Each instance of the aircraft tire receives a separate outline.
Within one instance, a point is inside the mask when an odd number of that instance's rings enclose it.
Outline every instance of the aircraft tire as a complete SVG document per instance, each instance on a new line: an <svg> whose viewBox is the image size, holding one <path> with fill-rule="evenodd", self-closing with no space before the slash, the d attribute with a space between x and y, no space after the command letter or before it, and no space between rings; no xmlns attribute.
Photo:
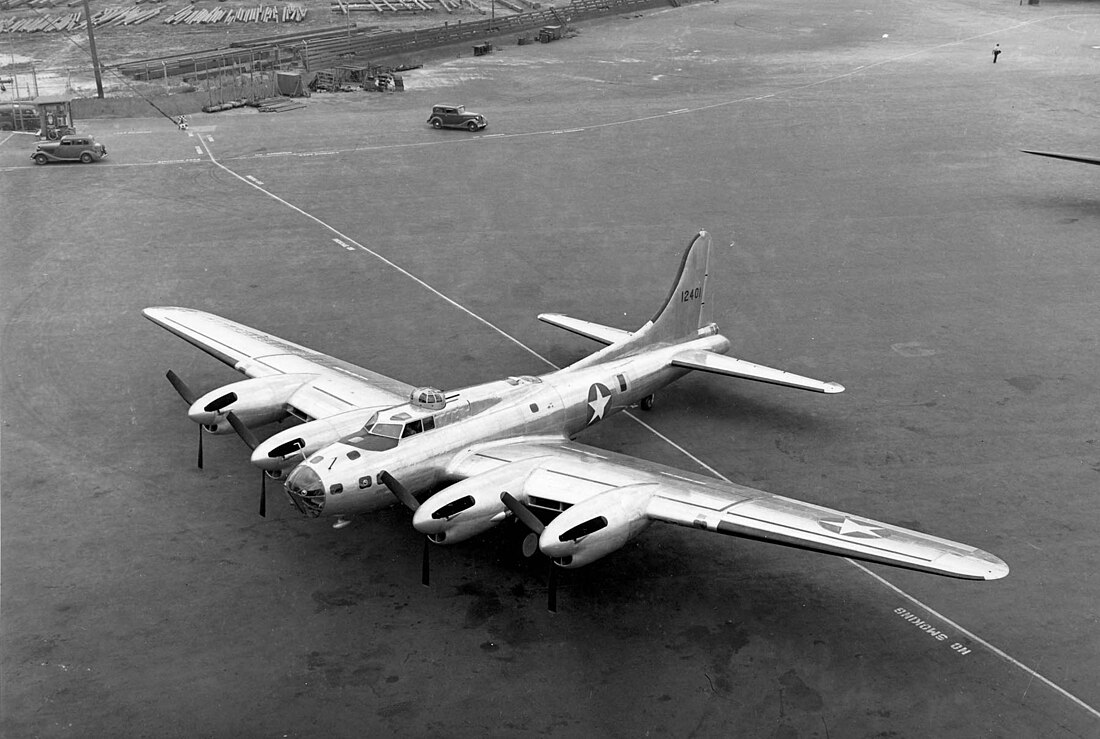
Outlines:
<svg viewBox="0 0 1100 739"><path fill-rule="evenodd" d="M655 400L653 395L649 395L644 398L640 401L640 408L644 411L650 411L653 409Z"/></svg>

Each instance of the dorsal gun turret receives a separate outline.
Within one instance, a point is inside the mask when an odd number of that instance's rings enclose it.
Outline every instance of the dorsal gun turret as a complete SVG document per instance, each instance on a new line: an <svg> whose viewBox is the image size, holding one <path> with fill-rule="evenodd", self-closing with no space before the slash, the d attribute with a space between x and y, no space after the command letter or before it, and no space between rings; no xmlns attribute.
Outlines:
<svg viewBox="0 0 1100 739"><path fill-rule="evenodd" d="M413 390L410 395L410 402L415 407L430 410L441 410L446 407L447 402L443 392L438 389L430 387L421 387Z"/></svg>

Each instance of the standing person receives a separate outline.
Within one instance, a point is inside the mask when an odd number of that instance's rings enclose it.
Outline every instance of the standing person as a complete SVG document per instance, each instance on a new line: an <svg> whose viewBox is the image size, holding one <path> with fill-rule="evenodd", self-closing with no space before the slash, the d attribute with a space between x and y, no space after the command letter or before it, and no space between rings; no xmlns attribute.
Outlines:
<svg viewBox="0 0 1100 739"><path fill-rule="evenodd" d="M998 56L1002 53L999 43L994 46L992 51L993 63L996 64Z"/></svg>

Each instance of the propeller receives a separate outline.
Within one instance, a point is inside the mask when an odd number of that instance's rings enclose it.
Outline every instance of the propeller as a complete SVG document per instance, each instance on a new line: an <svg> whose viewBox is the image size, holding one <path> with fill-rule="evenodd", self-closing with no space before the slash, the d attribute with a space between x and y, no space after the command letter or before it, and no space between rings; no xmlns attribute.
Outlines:
<svg viewBox="0 0 1100 739"><path fill-rule="evenodd" d="M405 486L393 477L389 472L384 470L378 474L378 480L387 486L397 499L413 512L419 508L420 503ZM430 566L429 562L430 552L430 542L425 535L422 553L422 583L426 588L430 583Z"/></svg>
<svg viewBox="0 0 1100 739"><path fill-rule="evenodd" d="M177 392L190 407L199 397L174 371L169 370L166 375L167 378ZM199 469L203 469L203 430L200 424L199 429L197 464Z"/></svg>
<svg viewBox="0 0 1100 739"><path fill-rule="evenodd" d="M538 549L539 538L545 529L545 525L527 506L506 491L501 493L500 499L505 505L522 523L532 531L524 538L523 548L524 557L531 557ZM554 614L557 610L557 568L552 559L547 558L549 562L548 585L548 610Z"/></svg>
<svg viewBox="0 0 1100 739"><path fill-rule="evenodd" d="M243 441L253 450L259 445L259 441L251 429L246 426L233 411L226 414L226 419L234 430ZM261 491L259 513L262 517L266 517L266 472L261 469Z"/></svg>

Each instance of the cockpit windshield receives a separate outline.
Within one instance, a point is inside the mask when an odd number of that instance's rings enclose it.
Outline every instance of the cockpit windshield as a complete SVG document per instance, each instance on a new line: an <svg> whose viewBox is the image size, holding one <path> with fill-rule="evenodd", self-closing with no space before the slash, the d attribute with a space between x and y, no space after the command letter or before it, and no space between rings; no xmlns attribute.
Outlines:
<svg viewBox="0 0 1100 739"><path fill-rule="evenodd" d="M404 424L392 423L382 423L374 423L369 429L368 433L378 436L394 439L401 439Z"/></svg>

